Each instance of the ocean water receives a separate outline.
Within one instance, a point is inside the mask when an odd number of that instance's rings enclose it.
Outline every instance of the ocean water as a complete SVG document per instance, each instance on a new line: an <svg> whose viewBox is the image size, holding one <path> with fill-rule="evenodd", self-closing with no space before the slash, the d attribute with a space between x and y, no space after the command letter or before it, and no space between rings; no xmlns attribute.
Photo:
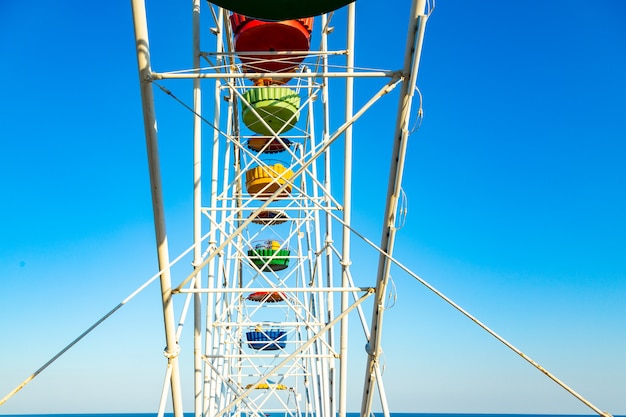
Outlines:
<svg viewBox="0 0 626 417"><path fill-rule="evenodd" d="M391 413L391 417L593 417L597 414L516 414L492 413L478 414L476 413ZM158 413L93 413L83 414L79 413L71 414L4 414L0 413L0 417L22 417L26 416L31 417L156 417ZM268 413L266 417L284 417L283 413ZM358 417L360 413L347 413L347 417ZM383 417L383 413L374 413L374 417ZM185 417L193 417L194 413L185 413ZM166 413L164 417L173 417L172 413ZM612 417L626 417L622 415L615 415Z"/></svg>

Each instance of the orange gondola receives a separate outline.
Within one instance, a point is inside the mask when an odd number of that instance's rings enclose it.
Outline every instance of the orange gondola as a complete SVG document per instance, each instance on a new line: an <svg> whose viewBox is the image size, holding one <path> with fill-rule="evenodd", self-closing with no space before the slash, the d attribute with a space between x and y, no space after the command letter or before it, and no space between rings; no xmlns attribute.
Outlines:
<svg viewBox="0 0 626 417"><path fill-rule="evenodd" d="M266 199L280 189L284 184L288 184L279 195L275 198L284 198L289 196L292 188L290 182L293 175L293 172L279 163L267 166L260 166L254 167L246 171L246 189L248 193L258 199Z"/></svg>
<svg viewBox="0 0 626 417"><path fill-rule="evenodd" d="M267 302L271 303L285 301L286 297L285 293L279 292L256 292L248 295L247 299L252 301L263 302Z"/></svg>

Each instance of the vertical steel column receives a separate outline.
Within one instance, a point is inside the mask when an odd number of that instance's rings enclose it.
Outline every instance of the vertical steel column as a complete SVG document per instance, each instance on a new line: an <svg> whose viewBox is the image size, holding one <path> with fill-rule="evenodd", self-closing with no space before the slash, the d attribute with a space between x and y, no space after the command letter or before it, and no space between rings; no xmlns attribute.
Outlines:
<svg viewBox="0 0 626 417"><path fill-rule="evenodd" d="M306 209L306 218L311 214L313 218L313 232L310 219L304 222L307 238L307 257L309 261L309 274L311 278L316 277L314 285L321 289L323 281L317 278L317 271L322 271L321 258L315 255L321 246L320 223L319 210L315 209L315 204L304 199L303 204ZM325 383L326 363L320 360L308 359L308 363L310 367L313 383L311 384L313 393L312 397L313 407L322 416L330 415L326 407L329 396L327 383ZM304 303L307 311L315 311L314 317L320 319L324 314L324 310L320 307L321 303L322 293L317 293L305 298ZM311 149L315 149L317 145L315 131L315 117L312 101L308 107L309 128L307 135ZM320 185L315 181L311 181L310 191L305 181L307 177L303 176L303 187L305 194L310 195L313 201L318 202L320 193ZM324 347L319 340L312 346L313 355L322 355ZM314 78L307 78L308 94L317 94L314 90ZM314 179L318 178L317 160L311 164L311 172ZM299 160L304 160L305 151L304 146L300 146ZM306 330L307 338L311 337L311 330ZM308 75L311 69L306 69Z"/></svg>
<svg viewBox="0 0 626 417"><path fill-rule="evenodd" d="M197 267L202 263L202 250L201 246L202 236L202 213L201 180L202 175L201 162L201 155L202 123L201 116L202 112L201 101L202 97L201 90L201 80L197 77L193 82L193 106L194 110L193 131L193 238L194 248L193 263L196 274L194 280L194 287L198 290L202 288L201 268ZM203 412L203 380L202 370L203 366L202 353L202 303L200 291L193 294L194 306L193 360L194 364L194 411L195 417L201 417ZM200 0L192 0L192 62L194 70L200 70Z"/></svg>
<svg viewBox="0 0 626 417"><path fill-rule="evenodd" d="M344 224L342 232L342 279L341 286L345 288L349 286L350 246L351 226L352 176L352 124L346 128L344 136L344 186L343 217ZM339 406L339 417L345 417L347 410L347 388L348 380L347 376L348 362L348 318L344 317L341 321L340 328L340 383ZM348 5L347 29L346 50L346 70L351 73L354 69L355 1ZM354 79L348 75L346 79L345 120L350 120L353 115L353 91ZM345 311L349 305L349 292L341 292L341 312Z"/></svg>
<svg viewBox="0 0 626 417"><path fill-rule="evenodd" d="M212 137L212 158L210 184L210 207L213 209L218 207L217 197L219 190L218 178L221 158L220 153L220 133L219 129L214 129ZM213 327L216 304L215 299L219 296L214 293L207 293L207 299L205 337L206 351L214 349L218 346L215 339L215 327ZM207 404L202 405L208 416L214 416L217 412L218 403L216 399L218 395L216 391L217 387L216 369L206 368L211 375L208 386L209 392L205 394ZM223 38L224 34L224 19L225 11L221 8L217 8L216 35L216 52L222 52L224 48ZM217 78L214 85L214 109L213 126L220 126L221 112L221 79ZM217 229L213 223L218 221L218 210L213 210L210 215L211 219L208 241L210 251L214 251L217 241ZM214 257L208 264L208 271L207 288L216 288L216 272L215 265L217 261ZM216 59L216 68L221 68L223 57L219 54Z"/></svg>
<svg viewBox="0 0 626 417"><path fill-rule="evenodd" d="M333 266L334 259L331 246L333 238L332 223L333 219L329 212L332 203L331 196L332 189L331 178L331 148L329 147L324 154L324 181L323 185L324 199L324 203L327 209L325 212L325 248L326 270L325 284L329 289L334 285ZM323 415L326 416L335 416L337 412L336 391L336 374L335 361L330 361L327 378L323 381L323 385L329 385L326 389L329 394L325 397ZM330 122L329 91L328 78L322 78L322 91L321 91L323 115L323 122L322 143L328 142L330 135ZM321 18L321 24L322 30L321 37L322 63L322 72L327 73L329 68L328 57L328 35L330 32L328 14L323 14ZM325 316L326 323L330 322L334 316L334 295L330 294L325 296L326 304ZM335 347L335 332L328 332L328 342L330 346ZM325 283L320 283L321 287ZM327 353L327 347L324 352Z"/></svg>
<svg viewBox="0 0 626 417"><path fill-rule="evenodd" d="M168 247L161 184L158 150L157 129L151 78L151 70L147 23L145 4L143 0L131 0L135 35L136 48L146 141L151 189L154 223L156 238L159 269L162 271L160 279L166 342L165 354L172 371L170 384L172 392L172 404L175 417L183 417L183 412L178 361L179 347L176 340L175 324L170 272Z"/></svg>
<svg viewBox="0 0 626 417"><path fill-rule="evenodd" d="M413 0L406 45L401 94L399 100L393 151L392 155L383 230L380 247L388 256L393 253L396 232L395 225L395 219L400 192L408 137L408 124L417 77L424 31L427 18L425 14L426 0ZM368 356L361 410L361 416L366 417L370 415L379 358L381 351L381 342L385 295L391 263L387 256L380 254L379 261L375 303L373 309L370 337L367 347Z"/></svg>

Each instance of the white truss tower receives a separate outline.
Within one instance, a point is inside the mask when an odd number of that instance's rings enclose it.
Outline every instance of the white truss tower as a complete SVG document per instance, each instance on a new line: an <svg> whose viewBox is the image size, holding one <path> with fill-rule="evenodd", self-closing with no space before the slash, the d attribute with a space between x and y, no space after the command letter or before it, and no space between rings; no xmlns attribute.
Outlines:
<svg viewBox="0 0 626 417"><path fill-rule="evenodd" d="M257 60L295 59L300 64L289 75L244 71L240 55L236 54L229 10L195 0L192 8L194 63L188 71L157 72L152 69L144 0L132 0L160 269L168 364L161 413L169 397L176 417L181 417L188 399L193 397L195 415L208 417L281 415L287 417L346 416L348 384L362 384L361 414L370 415L375 395L387 416L388 411L378 363L384 304L390 261L384 253L392 254L409 119L426 16L426 1L415 1L411 10L404 68L394 71L356 70L354 61L356 3L348 4L340 14L346 23L333 20L333 25L345 25L345 38L333 40L334 49L329 48L331 13L315 17L311 51L268 53ZM401 93L393 149L378 271L366 286L356 285L351 275L352 153L352 126L381 97L398 86ZM193 197L193 270L179 277L174 274L168 251L157 146L155 89L157 85L189 109L194 125ZM299 97L291 129L276 130L250 101L252 89L289 89ZM360 316L364 337L356 343L368 346L368 359L362 374L348 376L348 315ZM353 106L354 82L364 78L380 80L379 90L359 109ZM185 299L193 299L193 340L184 339L176 324L185 320L174 316L186 313ZM173 85L180 80L193 80L193 103L185 103L163 85ZM242 114L246 111L261 120L267 133L260 135L249 129ZM193 373L179 359L179 350L193 351ZM193 395L182 392L181 376L193 374ZM291 78L285 85L253 84L256 79ZM363 305L372 310L366 315Z"/></svg>

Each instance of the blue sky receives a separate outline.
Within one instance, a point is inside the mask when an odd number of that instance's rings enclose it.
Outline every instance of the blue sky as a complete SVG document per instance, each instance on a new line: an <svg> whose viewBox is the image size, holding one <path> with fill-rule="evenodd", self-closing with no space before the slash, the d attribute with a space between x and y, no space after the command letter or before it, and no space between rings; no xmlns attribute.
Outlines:
<svg viewBox="0 0 626 417"><path fill-rule="evenodd" d="M424 98L424 122L411 137L404 187L408 197L408 219L398 235L397 258L603 410L626 415L626 302L626 143L626 25L626 2L610 1L487 2L439 1L427 29L418 85ZM44 362L156 272L149 187L129 2L75 4L68 1L29 6L21 1L0 4L0 48L3 52L2 76L0 178L2 197L0 224L0 335L0 396L5 395ZM385 381L393 412L591 413L585 407L399 270L393 271L398 297L385 322ZM156 286L138 297L2 407L0 413L155 411L164 370L160 308ZM355 130L355 202L354 225L378 243L382 209L369 190L385 188L395 100L374 108L374 115ZM407 1L394 0L385 10L362 0L358 5L357 65L397 68L402 61ZM190 195L185 190L191 170L188 150L175 140L165 140L161 149L167 214L173 254L186 247L191 236ZM190 65L189 10L161 1L148 3L155 66L178 62ZM187 112L165 102L160 125L164 138L183 138L191 129ZM355 249L353 274L367 273L368 257ZM354 372L360 382L362 363L356 363Z"/></svg>

